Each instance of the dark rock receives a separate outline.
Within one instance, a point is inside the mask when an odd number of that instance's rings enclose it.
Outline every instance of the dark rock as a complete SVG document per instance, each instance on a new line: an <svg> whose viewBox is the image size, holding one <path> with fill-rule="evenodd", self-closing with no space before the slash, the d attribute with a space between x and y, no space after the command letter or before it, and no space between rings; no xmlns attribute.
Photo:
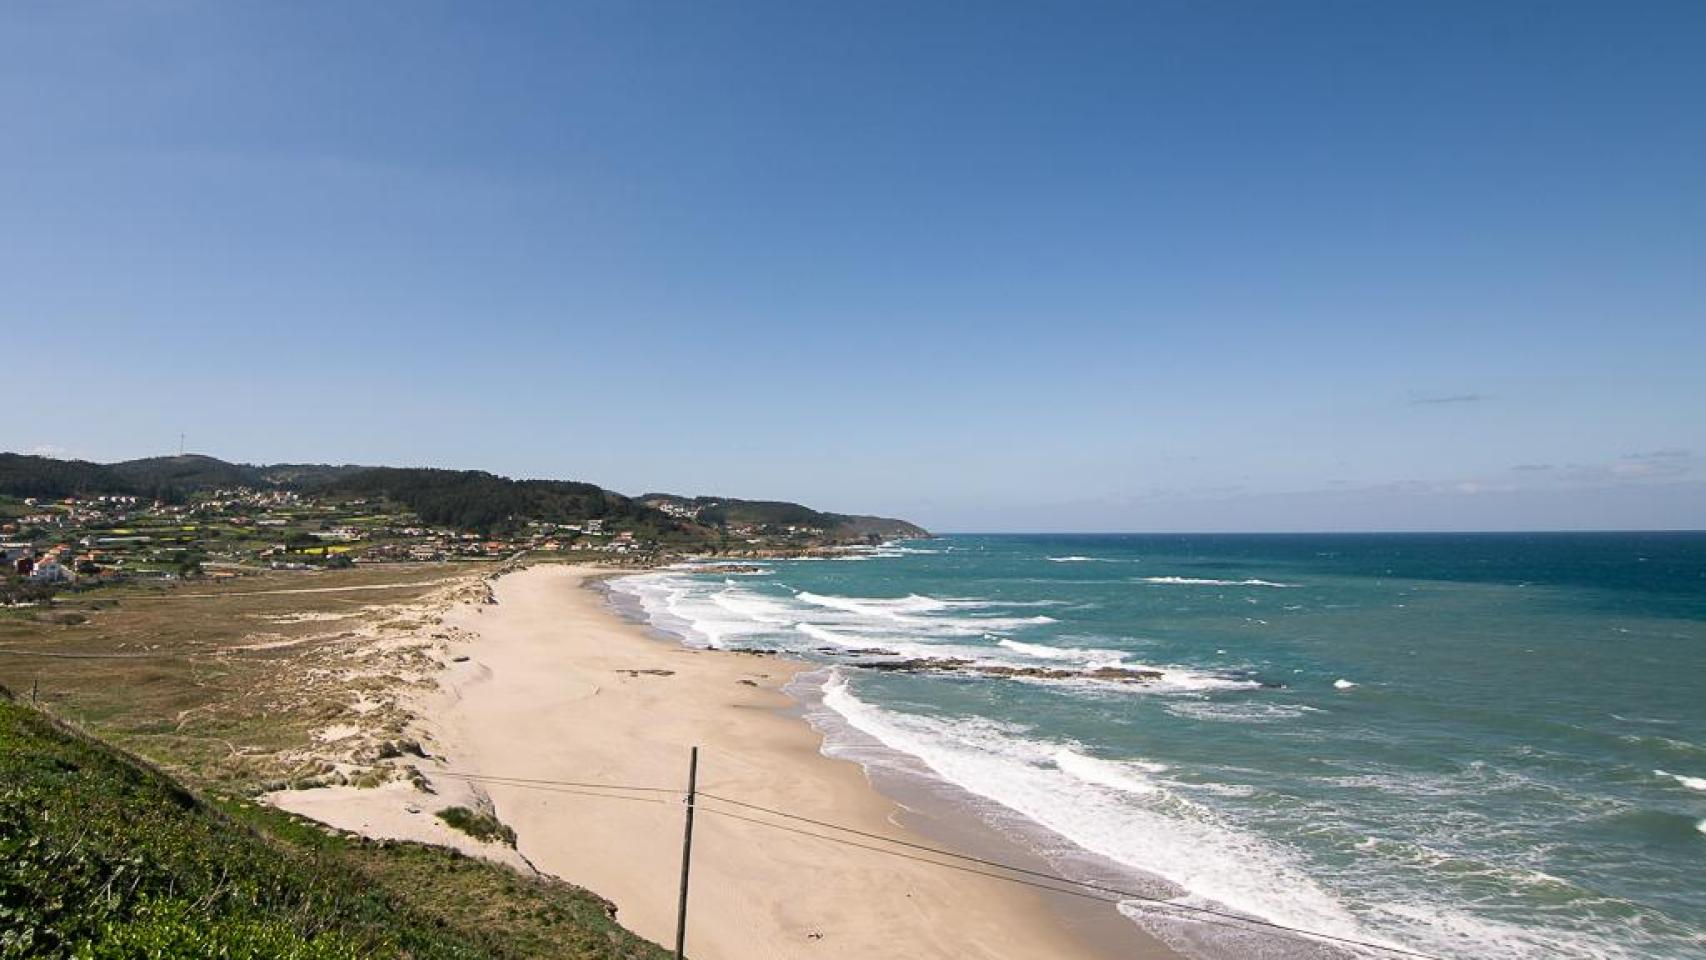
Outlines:
<svg viewBox="0 0 1706 960"><path fill-rule="evenodd" d="M863 662L858 665L866 669L893 672L950 672L989 677L1004 678L1057 680L1087 679L1125 683L1150 683L1162 678L1164 672L1156 670L1108 666L1087 670L1075 670L1038 666L1020 666L997 664L979 664L964 658L908 658L896 660Z"/></svg>
<svg viewBox="0 0 1706 960"><path fill-rule="evenodd" d="M875 661L859 664L866 669L895 672L956 671L972 664L973 660L957 658L909 658L900 660Z"/></svg>

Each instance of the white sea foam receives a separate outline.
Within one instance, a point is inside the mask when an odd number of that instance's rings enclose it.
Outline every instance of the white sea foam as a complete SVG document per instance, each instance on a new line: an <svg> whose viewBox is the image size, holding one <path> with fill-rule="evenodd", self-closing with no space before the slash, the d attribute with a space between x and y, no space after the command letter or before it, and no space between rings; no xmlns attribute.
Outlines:
<svg viewBox="0 0 1706 960"><path fill-rule="evenodd" d="M1219 796L1243 798L1255 795L1257 791L1254 787L1243 784L1226 784L1210 782L1190 782L1174 780L1169 782L1169 787L1195 792L1199 792Z"/></svg>
<svg viewBox="0 0 1706 960"><path fill-rule="evenodd" d="M819 625L803 622L794 623L794 628L806 636L818 642L849 649L878 646L877 639L866 636L849 636Z"/></svg>
<svg viewBox="0 0 1706 960"><path fill-rule="evenodd" d="M1218 722L1259 724L1272 723L1294 718L1320 711L1316 708L1301 704L1260 701L1226 701L1184 700L1167 704L1166 710L1174 715L1190 719Z"/></svg>
<svg viewBox="0 0 1706 960"><path fill-rule="evenodd" d="M722 649L748 644L792 623L787 607L765 597L726 582L710 588L685 576L660 573L620 578L611 582L611 590L632 599L652 625L678 636L686 645Z"/></svg>
<svg viewBox="0 0 1706 960"><path fill-rule="evenodd" d="M648 619L656 626L681 637L688 645L720 649L759 646L807 652L849 653L856 650L883 650L901 659L962 659L974 667L1019 668L1042 661L1079 675L1073 677L1017 678L1023 681L1082 689L1088 695L1172 695L1255 688L1258 681L1203 673L1187 668L1134 661L1122 650L1097 647L1059 646L1017 640L1005 634L1055 622L1048 616L993 616L981 611L993 607L1035 606L1055 601L1001 601L968 597L937 598L916 594L893 598L861 598L801 592L789 597L766 596L730 580L713 585L684 575L652 574L614 580L614 590L636 598ZM1158 672L1155 680L1135 685L1092 675L1096 670L1110 667Z"/></svg>
<svg viewBox="0 0 1706 960"><path fill-rule="evenodd" d="M1706 791L1706 778L1681 775L1667 772L1663 770L1653 770L1654 774L1660 777L1668 778L1691 790Z"/></svg>
<svg viewBox="0 0 1706 960"><path fill-rule="evenodd" d="M1066 747L1057 752L1054 758L1055 765L1063 771L1081 780L1127 793L1138 794L1154 793L1159 789L1154 782L1146 778L1143 774L1164 771L1165 765L1149 763L1111 761L1087 755L1074 748Z"/></svg>
<svg viewBox="0 0 1706 960"><path fill-rule="evenodd" d="M1537 960L1564 955L1610 960L1634 960L1641 952L1596 934L1505 922L1426 896L1374 901L1362 920L1308 875L1294 850L1248 831L1186 795L1182 785L1161 777L1162 766L1094 757L1076 743L1050 741L1021 726L975 717L926 717L882 708L858 698L839 671L831 671L822 690L822 705L842 722L893 753L865 748L828 726L825 751L870 765L939 777L992 804L983 811L998 828L1026 819L1079 847L1174 885L1174 892L1156 891L1180 905L1224 909L1323 934L1477 960ZM1123 914L1187 953L1202 956L1322 957L1365 956L1357 951L1283 948L1266 934L1195 923L1154 905L1129 901L1119 905ZM1207 794L1249 795L1248 786L1193 785ZM1057 861L1064 854L1049 837L1039 837L1038 852Z"/></svg>
<svg viewBox="0 0 1706 960"><path fill-rule="evenodd" d="M1656 718L1624 716L1616 713L1609 714L1612 718L1623 722L1656 725L1675 726L1677 721L1668 719Z"/></svg>
<svg viewBox="0 0 1706 960"><path fill-rule="evenodd" d="M944 643L921 643L897 636L869 634L850 634L809 622L800 622L793 625L795 630L819 644L845 651L879 649L900 658L913 659L954 659L971 661L975 664L998 665L999 661L987 658L988 648Z"/></svg>
<svg viewBox="0 0 1706 960"><path fill-rule="evenodd" d="M1473 914L1446 905L1417 898L1376 904L1372 914L1416 948L1439 955L1491 960L1543 960L1559 957L1578 957L1596 960L1632 960L1665 955L1652 953L1598 936L1561 930L1555 927L1507 922L1487 915ZM1390 956L1382 953L1367 956Z"/></svg>
<svg viewBox="0 0 1706 960"><path fill-rule="evenodd" d="M839 671L832 671L823 689L823 704L852 727L896 752L920 761L937 776L1042 826L1076 845L1137 870L1163 878L1189 892L1194 902L1219 904L1268 919L1346 936L1368 936L1344 907L1298 868L1288 851L1229 824L1208 808L1171 792L1145 775L1156 770L1088 756L1077 746L1028 737L1024 729L976 718L934 718L901 713L874 706L857 697Z"/></svg>
<svg viewBox="0 0 1706 960"><path fill-rule="evenodd" d="M774 570L763 567L754 567L743 569L729 569L732 562L724 560L690 560L670 564L660 568L661 571L688 574L720 574L726 577L753 577L774 575Z"/></svg>
<svg viewBox="0 0 1706 960"><path fill-rule="evenodd" d="M778 625L793 622L786 607L764 598L736 589L730 589L713 594L709 597L712 603L738 616L749 618L758 622Z"/></svg>
<svg viewBox="0 0 1706 960"><path fill-rule="evenodd" d="M1051 661L1066 666L1074 666L1088 673L1100 668L1115 667L1131 670L1148 670L1160 672L1160 678L1137 686L1114 681L1110 685L1124 692L1157 693L1179 693L1258 688L1258 681L1207 674L1175 666L1157 665L1130 660L1122 651L1097 648L1056 647L1003 638L998 641L998 646L1030 659ZM1087 676L1080 681L1064 681L1100 687L1109 686L1111 682Z"/></svg>
<svg viewBox="0 0 1706 960"><path fill-rule="evenodd" d="M1334 681L1333 685L1335 689L1344 690L1355 688L1358 684L1347 679L1339 678Z"/></svg>
<svg viewBox="0 0 1706 960"><path fill-rule="evenodd" d="M970 607L986 606L988 601L970 600L950 601L914 594L899 598L852 598L801 591L795 597L802 602L828 608L867 616L897 620L913 615L937 612L949 609L955 606Z"/></svg>
<svg viewBox="0 0 1706 960"><path fill-rule="evenodd" d="M802 591L794 597L800 602L823 608L857 615L872 621L902 626L910 631L949 636L974 637L993 632L1010 631L1054 623L1057 619L1044 615L1021 617L975 616L950 617L938 615L957 610L967 611L995 607L1024 605L976 598L936 598L914 594L899 598L855 598Z"/></svg>
<svg viewBox="0 0 1706 960"><path fill-rule="evenodd" d="M1122 651L1096 648L1057 647L1020 641L1009 638L1000 638L998 646L1030 658L1053 661L1072 662L1100 666L1124 665L1125 655Z"/></svg>
<svg viewBox="0 0 1706 960"><path fill-rule="evenodd" d="M1256 579L1234 580L1172 576L1139 577L1139 582L1164 585L1215 586L1244 586L1278 588L1295 588L1302 585Z"/></svg>

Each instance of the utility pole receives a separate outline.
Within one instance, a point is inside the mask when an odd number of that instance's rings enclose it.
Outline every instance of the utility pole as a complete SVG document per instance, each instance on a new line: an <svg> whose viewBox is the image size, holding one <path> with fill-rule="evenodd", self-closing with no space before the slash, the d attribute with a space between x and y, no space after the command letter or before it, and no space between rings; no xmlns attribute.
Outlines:
<svg viewBox="0 0 1706 960"><path fill-rule="evenodd" d="M685 824L682 858L677 930L674 955L677 960L684 960L684 945L685 941L693 826L695 808L698 747L694 745L691 749L686 803Z"/></svg>

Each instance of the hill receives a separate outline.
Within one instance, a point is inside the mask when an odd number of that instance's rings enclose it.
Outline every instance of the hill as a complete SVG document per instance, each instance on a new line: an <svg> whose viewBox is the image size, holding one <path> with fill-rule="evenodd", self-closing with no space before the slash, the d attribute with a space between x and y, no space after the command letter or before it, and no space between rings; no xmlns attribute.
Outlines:
<svg viewBox="0 0 1706 960"><path fill-rule="evenodd" d="M108 493L131 493L131 483L106 465L80 460L63 460L38 456L0 452L0 496L57 498Z"/></svg>
<svg viewBox="0 0 1706 960"><path fill-rule="evenodd" d="M106 464L0 452L0 495L54 498L108 494L135 495L175 502L193 493L219 489L280 487L303 490L321 488L338 478L370 468L354 466L302 465L285 464L258 466L231 463L212 457L194 454L154 457Z"/></svg>
<svg viewBox="0 0 1706 960"><path fill-rule="evenodd" d="M690 527L657 510L589 483L548 480L514 480L479 471L381 467L363 469L329 481L320 490L329 495L381 497L401 503L420 516L424 523L490 531L519 520L572 524L598 519L659 532L690 533Z"/></svg>
<svg viewBox="0 0 1706 960"><path fill-rule="evenodd" d="M145 458L108 464L0 452L0 496L57 498L103 494L136 495L175 503L206 491L237 488L280 489L329 498L383 498L415 512L423 523L484 532L511 530L529 523L580 524L592 519L681 543L702 542L752 529L839 542L854 542L929 536L922 528L902 520L824 512L793 502L650 494L634 499L587 482L546 479L512 479L483 471L314 464L243 465L197 454Z"/></svg>
<svg viewBox="0 0 1706 960"><path fill-rule="evenodd" d="M297 464L254 465L233 463L201 454L182 454L117 462L109 466L113 474L129 485L128 492L145 493L168 491L178 496L217 489L276 487L307 492L324 489L340 480L375 468L357 465Z"/></svg>
<svg viewBox="0 0 1706 960"><path fill-rule="evenodd" d="M121 751L71 730L14 700L0 687L0 930L0 957L107 959L153 957L262 960L313 960L566 957L581 960L662 960L666 952L615 925L604 900L569 884L532 878L440 848L344 839L272 810L214 803Z"/></svg>
<svg viewBox="0 0 1706 960"><path fill-rule="evenodd" d="M697 523L719 529L749 527L770 530L797 528L819 531L832 538L842 540L893 539L929 537L929 533L921 527L902 520L870 516L841 514L818 511L797 503L782 501L760 501L708 496L689 497L651 492L636 499L642 504L670 512L675 516L690 517Z"/></svg>

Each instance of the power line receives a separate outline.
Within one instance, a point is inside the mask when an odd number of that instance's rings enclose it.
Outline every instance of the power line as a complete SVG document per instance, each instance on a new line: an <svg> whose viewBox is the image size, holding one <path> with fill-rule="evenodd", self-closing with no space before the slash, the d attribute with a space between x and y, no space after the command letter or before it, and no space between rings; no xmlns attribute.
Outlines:
<svg viewBox="0 0 1706 960"><path fill-rule="evenodd" d="M1266 932L1333 943L1426 960L1446 960L1438 955L1300 928L1220 910L1180 903L1160 897L1054 874L867 831L701 791L702 798L822 828L1020 875L994 873L957 863L949 863L775 823L711 807L703 808L707 813L830 842L1108 904L1131 900L1169 911L1181 919L1250 932L1254 926ZM681 789L623 784L510 777L454 771L432 771L436 775L514 787L610 799L630 800L669 805L670 799L626 795L634 792L682 795Z"/></svg>
<svg viewBox="0 0 1706 960"><path fill-rule="evenodd" d="M982 870L958 864L947 863L897 851L829 836L708 807L700 809L710 814L869 851L1051 892L1116 906L1128 897L1103 897L1090 892ZM1248 928L1219 920L1187 915L1175 918L1217 927L1272 935L1270 931L1252 931ZM1188 906L1165 901L1156 901L1159 907L1189 911ZM1076 881L1062 879L1063 882L1087 886Z"/></svg>
<svg viewBox="0 0 1706 960"><path fill-rule="evenodd" d="M497 782L514 785L545 785L619 790L639 792L683 794L680 787L671 788L590 782L583 782L525 778L447 770L430 771L434 776L445 776L475 780Z"/></svg>
<svg viewBox="0 0 1706 960"><path fill-rule="evenodd" d="M781 817L888 843L1059 883L1065 883L1126 899L1133 899L1166 907L1264 927L1294 935L1315 938L1429 960L1445 960L1432 954L1293 927L1271 921L1208 908L1182 904L1163 898L1035 870L835 824L701 791L702 797ZM836 838L795 830L799 833L835 842L848 843ZM899 856L899 852L857 844L851 845ZM766 824L781 829L787 829L778 824Z"/></svg>
<svg viewBox="0 0 1706 960"><path fill-rule="evenodd" d="M603 799L623 800L662 805L673 805L672 801L663 798L636 796L622 793L606 792L598 792L594 789L577 789L573 787L556 785L548 782L517 782L451 773L450 777L476 782L543 792ZM587 785L595 788L600 785ZM432 775L439 775L436 770Z"/></svg>

